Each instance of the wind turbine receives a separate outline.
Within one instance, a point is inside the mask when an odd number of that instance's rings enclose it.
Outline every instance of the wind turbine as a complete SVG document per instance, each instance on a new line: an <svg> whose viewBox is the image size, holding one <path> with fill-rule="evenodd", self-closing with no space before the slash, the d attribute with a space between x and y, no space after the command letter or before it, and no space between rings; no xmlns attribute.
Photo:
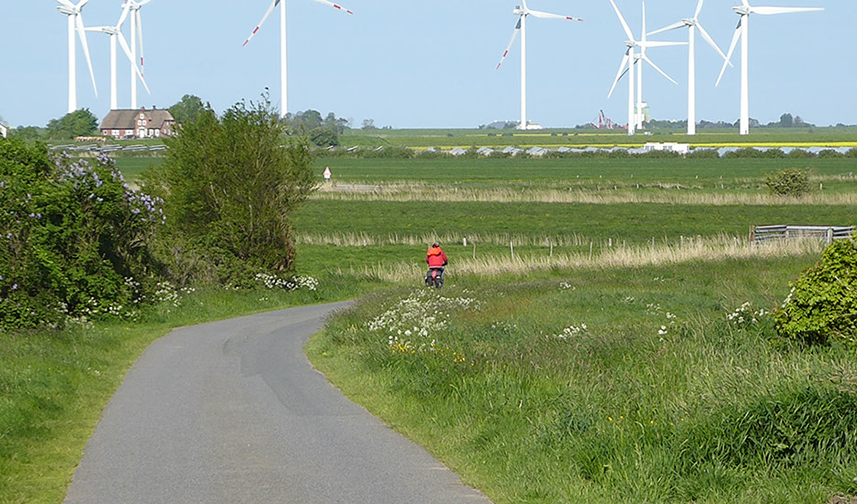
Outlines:
<svg viewBox="0 0 857 504"><path fill-rule="evenodd" d="M138 73L141 80L144 74L144 55L143 42L142 21L140 11L142 6L147 4L152 0L125 0L122 7L129 10L130 20L131 42L130 49L132 60L136 63L132 65L130 78L131 86L131 109L136 110L138 107L137 96L138 92L137 83ZM136 69L137 47L139 43L140 53L140 68Z"/></svg>
<svg viewBox="0 0 857 504"><path fill-rule="evenodd" d="M528 126L527 117L527 107L526 96L527 92L526 39L526 18L531 15L536 18L557 19L561 19L575 21L582 21L582 19L561 15L548 13L529 9L527 5L526 0L522 0L523 6L516 6L512 13L519 16L512 38L497 67L499 69L509 52L519 33L521 34L521 122L518 128L526 130Z"/></svg>
<svg viewBox="0 0 857 504"><path fill-rule="evenodd" d="M138 76L143 84L148 93L151 93L140 70L137 66L136 61L121 30L121 28L129 14L130 10L130 6L126 3L123 7L121 16L116 26L103 26L86 28L86 31L99 32L106 34L110 37L110 71L111 93L111 110L118 110L117 82L117 67L116 52L117 40L130 63L135 74L135 80Z"/></svg>
<svg viewBox="0 0 857 504"><path fill-rule="evenodd" d="M709 45L730 65L726 56L698 20L705 0L699 0L693 17L683 19L676 23L649 33L649 35L653 35L681 28L688 28L689 36L689 63L688 67L689 71L688 86L688 115L687 134L692 136L696 134L696 94L695 61L695 35L697 29Z"/></svg>
<svg viewBox="0 0 857 504"><path fill-rule="evenodd" d="M79 37L84 51L96 96L97 97L97 87L88 47L84 24L82 18L82 8L87 4L89 0L81 0L78 4L74 4L69 0L57 0L60 5L56 8L60 13L68 16L68 44L69 66L68 113L71 113L77 110L76 61L76 52L75 31Z"/></svg>
<svg viewBox="0 0 857 504"><path fill-rule="evenodd" d="M613 0L610 1L628 38L625 43L627 48L618 72L607 98L612 96L613 92L621 77L627 73L629 77L628 122L628 136L635 135L638 117L635 112L634 93L634 66L639 62L645 61L666 78L675 84L678 84L655 64L645 53L642 49L657 47L687 45L683 42L674 42L652 41L647 40L644 32L642 41L637 41L624 18ZM636 54L636 48L641 48L641 54ZM639 81L637 85L641 88Z"/></svg>
<svg viewBox="0 0 857 504"><path fill-rule="evenodd" d="M740 124L739 133L743 135L749 135L749 18L751 14L770 15L818 11L823 11L823 8L781 7L752 7L747 0L742 0L742 5L733 7L733 11L740 16L739 22L733 37L727 57L717 82L719 84L735 50L739 37L742 41L741 54L742 61L741 66Z"/></svg>
<svg viewBox="0 0 857 504"><path fill-rule="evenodd" d="M281 56L281 116L285 118L288 112L287 99L287 53L286 36L287 32L286 27L286 0L273 0L265 14L243 45L246 46L257 33L276 7L280 4L280 10L281 38L280 42ZM353 16L353 12L343 7L328 0L313 0L315 1L335 8Z"/></svg>

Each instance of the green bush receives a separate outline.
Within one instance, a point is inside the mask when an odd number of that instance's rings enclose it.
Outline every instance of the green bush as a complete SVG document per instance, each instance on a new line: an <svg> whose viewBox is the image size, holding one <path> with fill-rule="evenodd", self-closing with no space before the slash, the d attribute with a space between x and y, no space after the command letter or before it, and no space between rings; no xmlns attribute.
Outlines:
<svg viewBox="0 0 857 504"><path fill-rule="evenodd" d="M289 128L265 99L259 103L238 103L219 117L209 108L178 128L176 136L165 140L168 149L164 163L144 175L145 187L165 200L167 224L160 242L159 254L167 264L171 278L187 281L212 280L231 286L251 285L255 274L261 272L288 272L294 269L295 247L292 213L316 187L317 176L312 168L312 154L304 139L285 135Z"/></svg>
<svg viewBox="0 0 857 504"><path fill-rule="evenodd" d="M765 182L770 192L775 195L784 196L801 197L811 192L810 177L808 170L803 170L795 168L790 168L774 173L770 173L766 175Z"/></svg>
<svg viewBox="0 0 857 504"><path fill-rule="evenodd" d="M21 140L0 141L0 248L0 328L19 328L62 323L67 315L75 317L135 316L137 304L143 301L156 268L147 245L153 229L163 218L158 201L129 188L109 157L103 156L90 163L86 161L73 162L67 155L52 160L43 144L28 146Z"/></svg>
<svg viewBox="0 0 857 504"><path fill-rule="evenodd" d="M825 250L819 263L802 273L796 281L791 284L792 290L782 307L775 312L776 329L784 337L810 343L828 343L831 339L843 341L857 349L857 243L853 240L841 240L832 244Z"/></svg>

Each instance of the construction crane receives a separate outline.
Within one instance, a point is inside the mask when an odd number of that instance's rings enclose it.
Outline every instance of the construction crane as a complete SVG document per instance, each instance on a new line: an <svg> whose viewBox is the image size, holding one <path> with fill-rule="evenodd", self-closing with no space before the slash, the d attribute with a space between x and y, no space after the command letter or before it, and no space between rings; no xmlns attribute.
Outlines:
<svg viewBox="0 0 857 504"><path fill-rule="evenodd" d="M603 110L601 110L598 115L596 119L589 124L595 129L600 130L609 130L618 129L614 122L604 114Z"/></svg>

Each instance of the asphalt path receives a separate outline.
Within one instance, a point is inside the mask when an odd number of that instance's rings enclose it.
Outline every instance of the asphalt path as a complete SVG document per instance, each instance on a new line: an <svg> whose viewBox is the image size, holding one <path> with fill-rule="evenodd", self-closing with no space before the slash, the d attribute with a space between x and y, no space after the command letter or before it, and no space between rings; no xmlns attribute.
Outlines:
<svg viewBox="0 0 857 504"><path fill-rule="evenodd" d="M348 400L308 363L302 348L310 335L320 329L327 313L348 306L343 303L290 309L175 330L151 345L137 361L106 408L77 468L65 500L67 504L194 503L272 503L323 504L331 503L420 504L490 503L481 493L462 484L459 477L424 451Z"/></svg>

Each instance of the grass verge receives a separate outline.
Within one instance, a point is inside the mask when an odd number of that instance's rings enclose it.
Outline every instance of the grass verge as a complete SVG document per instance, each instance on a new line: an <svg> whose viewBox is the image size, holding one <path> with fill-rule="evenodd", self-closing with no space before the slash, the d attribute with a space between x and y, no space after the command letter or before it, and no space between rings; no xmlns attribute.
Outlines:
<svg viewBox="0 0 857 504"><path fill-rule="evenodd" d="M647 502L827 502L834 494L857 494L857 360L842 347L802 348L776 338L768 313L788 294L788 282L816 259L817 253L791 257L722 259L658 265L542 271L515 280L457 277L441 293L403 288L368 297L334 320L306 347L313 363L350 397L420 444L498 503Z"/></svg>

